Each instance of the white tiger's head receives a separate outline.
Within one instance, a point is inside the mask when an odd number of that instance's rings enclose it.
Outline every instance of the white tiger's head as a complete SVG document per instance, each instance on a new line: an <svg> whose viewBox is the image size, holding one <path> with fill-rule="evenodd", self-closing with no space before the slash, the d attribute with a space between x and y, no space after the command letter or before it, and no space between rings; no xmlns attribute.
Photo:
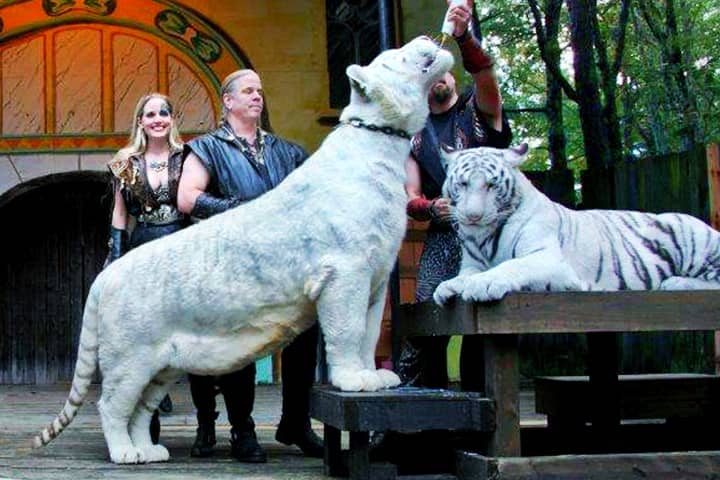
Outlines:
<svg viewBox="0 0 720 480"><path fill-rule="evenodd" d="M456 151L444 155L448 163L447 176L443 186L443 195L450 200L453 218L460 228L475 227L494 229L501 225L512 215L520 201L520 193L517 187L517 168L526 160L528 148L525 143L516 148L501 149L484 147Z"/></svg>
<svg viewBox="0 0 720 480"><path fill-rule="evenodd" d="M387 50L378 55L368 66L350 65L346 70L351 86L350 104L343 110L340 120L344 122L354 118L360 118L365 123L402 129L412 136L423 128L428 114L427 96L431 85L446 73L453 65L452 53L442 49L428 37L423 36L414 39L401 48Z"/></svg>

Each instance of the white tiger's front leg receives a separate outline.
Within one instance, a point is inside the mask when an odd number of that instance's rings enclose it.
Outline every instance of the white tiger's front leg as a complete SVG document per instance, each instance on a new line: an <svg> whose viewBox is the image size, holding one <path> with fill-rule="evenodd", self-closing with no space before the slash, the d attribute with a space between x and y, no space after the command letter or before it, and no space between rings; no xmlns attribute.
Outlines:
<svg viewBox="0 0 720 480"><path fill-rule="evenodd" d="M475 266L465 266L465 258L466 254L463 250L463 264L457 276L451 279L441 282L433 293L433 299L438 305L442 305L446 303L452 298L461 294L470 278L474 275L485 271Z"/></svg>
<svg viewBox="0 0 720 480"><path fill-rule="evenodd" d="M369 305L371 272L366 265L346 266L342 268L334 267L334 271L324 286L317 300L317 308L319 320L325 338L327 360L329 369L330 383L343 391L375 391L384 387L384 382L373 368L368 368L363 351Z"/></svg>
<svg viewBox="0 0 720 480"><path fill-rule="evenodd" d="M466 285L472 276L473 275L461 274L451 279L441 282L433 293L433 300L439 305L443 305L449 301L452 298L456 296L461 295Z"/></svg>
<svg viewBox="0 0 720 480"><path fill-rule="evenodd" d="M364 360L366 368L370 370L375 369L375 352L380 333L388 285L387 279L376 291L371 297L369 307L367 313L366 330L361 347L361 355ZM387 369L377 369L376 372L380 378L384 387L393 387L399 385L401 381L398 375Z"/></svg>
<svg viewBox="0 0 720 480"><path fill-rule="evenodd" d="M464 279L464 285L457 287L458 293L466 301L477 301L481 302L501 299L510 292L531 291L589 290L589 286L586 282L582 282L573 269L557 255L553 255L551 251L542 250L527 256L508 260L484 272L472 275Z"/></svg>

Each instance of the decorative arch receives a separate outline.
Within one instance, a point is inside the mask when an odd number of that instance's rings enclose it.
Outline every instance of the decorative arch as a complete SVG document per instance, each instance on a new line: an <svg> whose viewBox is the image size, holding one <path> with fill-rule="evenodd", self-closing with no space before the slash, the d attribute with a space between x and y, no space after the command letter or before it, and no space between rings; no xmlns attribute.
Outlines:
<svg viewBox="0 0 720 480"><path fill-rule="evenodd" d="M217 102L222 78L238 68L253 68L243 50L208 19L177 3L164 0L11 0L0 2L0 204L4 203L3 195L16 186L43 176L86 169L103 170L108 156L126 143L133 110L138 97L151 91L159 91L171 96L179 113L181 133L188 138L212 128L221 115Z"/></svg>

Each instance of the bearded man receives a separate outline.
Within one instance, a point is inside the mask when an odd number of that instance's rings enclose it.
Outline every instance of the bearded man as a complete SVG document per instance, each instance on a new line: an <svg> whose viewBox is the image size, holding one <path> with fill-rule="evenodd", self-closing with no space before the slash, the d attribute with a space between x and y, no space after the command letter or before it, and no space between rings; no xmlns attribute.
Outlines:
<svg viewBox="0 0 720 480"><path fill-rule="evenodd" d="M432 86L428 99L431 114L424 129L413 137L411 154L406 163L407 178L406 189L408 196L407 212L413 219L430 222L419 266L415 302L431 301L435 288L444 280L455 277L459 270L461 255L460 241L449 220L449 200L441 197L441 190L446 174L446 167L440 153L443 146L453 149L463 149L484 146L505 148L510 145L512 134L502 108L502 101L492 59L482 48L470 27L472 19L471 1L464 4L450 6L447 15L448 20L454 22L453 36L460 50L464 68L472 77L474 83L468 91L458 95L455 78L449 72ZM446 352L449 337L425 337L411 339L404 345L399 364L398 373L405 384L435 388L448 388ZM463 340L460 366L461 370L462 389L466 391L483 391L481 337L466 336Z"/></svg>

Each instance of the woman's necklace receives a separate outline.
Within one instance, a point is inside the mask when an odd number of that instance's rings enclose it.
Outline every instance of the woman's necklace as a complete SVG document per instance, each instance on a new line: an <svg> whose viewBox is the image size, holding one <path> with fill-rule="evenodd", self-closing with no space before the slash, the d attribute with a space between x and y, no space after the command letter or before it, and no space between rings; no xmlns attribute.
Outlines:
<svg viewBox="0 0 720 480"><path fill-rule="evenodd" d="M166 160L148 160L148 165L150 169L156 172L160 172L166 169L168 165L168 161Z"/></svg>

